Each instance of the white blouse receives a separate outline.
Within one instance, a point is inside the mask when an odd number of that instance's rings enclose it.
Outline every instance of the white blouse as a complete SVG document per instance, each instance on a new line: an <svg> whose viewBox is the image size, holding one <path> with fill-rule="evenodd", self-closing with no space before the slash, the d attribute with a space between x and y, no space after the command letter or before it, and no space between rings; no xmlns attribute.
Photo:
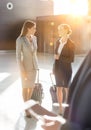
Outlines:
<svg viewBox="0 0 91 130"><path fill-rule="evenodd" d="M62 42L61 38L59 41L60 43L58 49L58 54L60 55L64 46L66 43L67 42Z"/></svg>

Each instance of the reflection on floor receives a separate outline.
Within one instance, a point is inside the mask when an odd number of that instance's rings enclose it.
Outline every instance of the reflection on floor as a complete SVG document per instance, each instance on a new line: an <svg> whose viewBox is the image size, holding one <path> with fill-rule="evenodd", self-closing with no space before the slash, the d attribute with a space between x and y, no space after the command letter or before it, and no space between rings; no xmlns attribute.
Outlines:
<svg viewBox="0 0 91 130"><path fill-rule="evenodd" d="M22 97L22 91L21 82L19 74L19 69L17 65L15 55L15 51L1 51L0 54L0 130L42 130L42 128L38 125L39 123L35 118L31 118L31 119L25 117L23 111L24 107L24 103ZM50 77L50 73L52 69L53 59L53 54L46 54L38 53L39 64L40 72L40 82L42 83L44 92L44 97L41 105L48 110L58 114L58 106L52 106L52 102L49 90L52 85ZM72 66L73 68L73 78L78 68L82 61L83 61L84 57L83 55L79 56L75 56L75 61ZM54 82L55 84L55 81Z"/></svg>

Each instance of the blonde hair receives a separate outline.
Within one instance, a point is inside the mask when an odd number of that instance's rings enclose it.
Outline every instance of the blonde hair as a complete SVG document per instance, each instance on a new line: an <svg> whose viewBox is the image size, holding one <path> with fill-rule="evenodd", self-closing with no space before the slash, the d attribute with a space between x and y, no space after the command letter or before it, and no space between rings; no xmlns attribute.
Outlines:
<svg viewBox="0 0 91 130"><path fill-rule="evenodd" d="M67 34L69 35L73 34L72 33L71 27L67 24L61 24L58 26L58 30L60 30L62 26L65 30L68 30Z"/></svg>
<svg viewBox="0 0 91 130"><path fill-rule="evenodd" d="M26 21L25 21L21 30L21 32L20 36L25 36L27 34L28 30L29 27L31 29L35 24L36 26L35 22L28 20Z"/></svg>

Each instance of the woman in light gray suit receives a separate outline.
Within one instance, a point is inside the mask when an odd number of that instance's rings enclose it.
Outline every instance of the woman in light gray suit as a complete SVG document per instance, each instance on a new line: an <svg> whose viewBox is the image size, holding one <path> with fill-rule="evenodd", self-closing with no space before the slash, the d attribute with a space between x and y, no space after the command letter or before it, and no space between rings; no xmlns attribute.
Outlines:
<svg viewBox="0 0 91 130"><path fill-rule="evenodd" d="M27 21L24 22L21 32L20 36L16 39L16 58L18 62L21 74L22 83L23 91L23 95L24 101L26 101L30 99L33 91L35 81L36 77L36 73L38 68L38 62L36 53L37 51L37 40L35 35L34 37L34 35L36 31L36 26L35 22L27 20Z"/></svg>

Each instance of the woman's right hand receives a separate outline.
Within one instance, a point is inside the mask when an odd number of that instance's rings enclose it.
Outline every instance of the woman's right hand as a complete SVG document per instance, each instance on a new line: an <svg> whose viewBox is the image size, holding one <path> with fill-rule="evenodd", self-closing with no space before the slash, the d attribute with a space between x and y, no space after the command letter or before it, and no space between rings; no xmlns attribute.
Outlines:
<svg viewBox="0 0 91 130"><path fill-rule="evenodd" d="M23 71L22 74L23 78L26 79L27 79L27 75L25 71Z"/></svg>
<svg viewBox="0 0 91 130"><path fill-rule="evenodd" d="M54 57L54 59L58 60L59 59L59 55L57 54L55 54Z"/></svg>
<svg viewBox="0 0 91 130"><path fill-rule="evenodd" d="M44 130L59 130L61 125L62 124L58 121L54 120L52 120L52 117L45 115L44 115L43 119L44 117L44 124L41 125Z"/></svg>

